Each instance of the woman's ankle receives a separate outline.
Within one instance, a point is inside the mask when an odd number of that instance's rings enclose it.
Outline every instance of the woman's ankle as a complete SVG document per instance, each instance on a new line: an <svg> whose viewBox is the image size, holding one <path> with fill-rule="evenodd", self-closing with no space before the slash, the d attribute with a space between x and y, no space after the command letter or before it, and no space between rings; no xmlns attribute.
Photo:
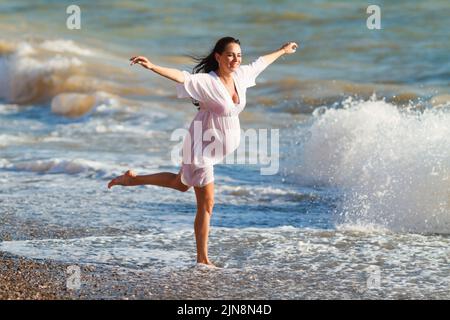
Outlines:
<svg viewBox="0 0 450 320"><path fill-rule="evenodd" d="M207 258L205 258L201 259L197 258L197 263L201 264L210 265L215 265Z"/></svg>

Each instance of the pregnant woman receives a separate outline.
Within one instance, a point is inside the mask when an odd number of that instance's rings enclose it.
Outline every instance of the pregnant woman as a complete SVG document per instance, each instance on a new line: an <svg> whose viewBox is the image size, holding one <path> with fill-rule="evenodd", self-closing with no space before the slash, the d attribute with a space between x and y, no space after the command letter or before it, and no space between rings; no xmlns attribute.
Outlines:
<svg viewBox="0 0 450 320"><path fill-rule="evenodd" d="M157 66L144 56L135 56L130 59L131 65L138 64L177 83L176 88L178 98L186 98L190 97L199 110L192 122L188 133L183 141L182 162L180 170L177 174L166 172L147 175L136 175L131 169L109 182L108 188L117 185L127 186L146 185L155 185L175 189L183 192L187 191L190 187L194 187L197 203L197 211L194 224L195 235L197 247L197 263L213 265L208 257L208 240L210 220L214 204L214 177L213 166L221 161L229 154L236 150L240 142L240 129L239 116L246 104L246 89L255 85L256 77L269 65L282 55L294 53L298 45L294 42L285 43L280 49L260 57L249 65L241 65L242 57L240 44L239 40L232 37L224 37L217 41L213 49L206 57L198 59L198 63L193 69L193 74L175 69Z"/></svg>

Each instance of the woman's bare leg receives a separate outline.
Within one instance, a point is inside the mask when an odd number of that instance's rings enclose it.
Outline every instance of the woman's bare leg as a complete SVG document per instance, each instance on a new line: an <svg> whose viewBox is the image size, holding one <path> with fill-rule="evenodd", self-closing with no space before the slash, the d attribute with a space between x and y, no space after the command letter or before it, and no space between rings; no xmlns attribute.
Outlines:
<svg viewBox="0 0 450 320"><path fill-rule="evenodd" d="M191 187L184 185L181 181L181 177L180 173L176 174L168 172L163 172L154 174L146 175L136 175L133 171L129 170L123 175L115 178L110 181L108 185L108 189L115 185L129 186L146 185L155 185L163 187L172 188L183 192L188 190Z"/></svg>
<svg viewBox="0 0 450 320"><path fill-rule="evenodd" d="M195 235L196 239L197 249L197 263L201 263L209 265L214 265L209 261L208 254L208 239L209 233L210 219L212 214L214 203L214 182L213 182L203 187L194 187L197 200L197 212L194 224Z"/></svg>

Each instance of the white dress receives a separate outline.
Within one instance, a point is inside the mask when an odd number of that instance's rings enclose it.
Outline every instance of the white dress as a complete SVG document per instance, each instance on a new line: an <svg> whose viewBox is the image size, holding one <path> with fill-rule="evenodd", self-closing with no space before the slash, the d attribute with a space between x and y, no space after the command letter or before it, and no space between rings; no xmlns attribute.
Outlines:
<svg viewBox="0 0 450 320"><path fill-rule="evenodd" d="M184 70L185 82L176 85L178 99L190 97L198 101L200 109L191 123L188 133L184 139L182 152L181 179L184 185L202 187L214 181L213 166L221 161L229 154L236 150L240 142L240 127L239 116L246 104L246 89L256 85L256 77L268 66L263 58L259 58L249 65L241 65L232 75L239 100L238 104L234 103L231 96L217 74L213 71L206 73L191 74Z"/></svg>

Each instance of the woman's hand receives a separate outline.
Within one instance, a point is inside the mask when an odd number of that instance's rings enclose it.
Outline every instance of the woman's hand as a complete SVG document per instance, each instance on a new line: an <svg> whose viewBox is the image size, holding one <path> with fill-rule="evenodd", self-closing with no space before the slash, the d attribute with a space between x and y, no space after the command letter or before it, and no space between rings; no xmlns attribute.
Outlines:
<svg viewBox="0 0 450 320"><path fill-rule="evenodd" d="M289 54L295 53L297 48L298 48L298 44L294 42L289 42L285 44L279 49L284 51L284 53Z"/></svg>
<svg viewBox="0 0 450 320"><path fill-rule="evenodd" d="M178 83L183 83L184 81L184 75L182 71L175 69L163 67L156 65L149 61L146 57L142 56L135 56L128 59L131 61L130 65L137 64L139 64L145 68L146 68L160 75L165 77Z"/></svg>
<svg viewBox="0 0 450 320"><path fill-rule="evenodd" d="M291 54L295 52L298 47L298 44L294 42L288 42L274 52L271 53L263 56L264 61L269 65L279 58L285 54Z"/></svg>
<svg viewBox="0 0 450 320"><path fill-rule="evenodd" d="M154 66L154 64L149 61L145 56L136 56L130 58L131 64L129 65L138 64L139 64L144 67L151 70Z"/></svg>

